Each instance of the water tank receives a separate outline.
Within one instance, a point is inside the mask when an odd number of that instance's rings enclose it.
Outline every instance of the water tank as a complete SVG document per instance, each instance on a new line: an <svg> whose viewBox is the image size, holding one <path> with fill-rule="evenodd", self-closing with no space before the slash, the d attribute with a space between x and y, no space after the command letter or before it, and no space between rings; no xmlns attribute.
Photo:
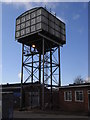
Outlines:
<svg viewBox="0 0 90 120"><path fill-rule="evenodd" d="M32 45L32 44L34 41L36 45L40 39L41 40L42 39L40 35L41 34L45 36L46 36L46 40L48 41L49 40L48 38L52 39L52 40L56 41L62 45L66 43L66 36L65 27L65 23L60 20L54 15L46 10L45 8L41 7L38 7L34 8L30 10L25 12L16 19L16 28L15 37L18 42L23 43L28 45Z"/></svg>

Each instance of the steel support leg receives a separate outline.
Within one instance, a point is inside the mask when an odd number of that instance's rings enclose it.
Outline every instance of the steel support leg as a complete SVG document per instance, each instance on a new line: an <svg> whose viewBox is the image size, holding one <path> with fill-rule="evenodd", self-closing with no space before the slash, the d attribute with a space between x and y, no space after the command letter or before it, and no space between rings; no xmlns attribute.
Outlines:
<svg viewBox="0 0 90 120"><path fill-rule="evenodd" d="M52 95L52 52L50 48L50 66L51 78L51 110L52 108L53 102L52 98L53 100Z"/></svg>
<svg viewBox="0 0 90 120"><path fill-rule="evenodd" d="M32 55L32 74L31 79L31 83L33 83L33 53ZM32 91L34 90L31 90L31 110L32 108L32 101L33 103L32 95Z"/></svg>
<svg viewBox="0 0 90 120"><path fill-rule="evenodd" d="M41 53L39 53L39 82L41 85Z"/></svg>
<svg viewBox="0 0 90 120"><path fill-rule="evenodd" d="M61 77L60 64L60 47L58 47L58 60L59 72L59 86L61 86Z"/></svg>
<svg viewBox="0 0 90 120"><path fill-rule="evenodd" d="M33 53L32 56L32 78L31 82L33 83Z"/></svg>
<svg viewBox="0 0 90 120"><path fill-rule="evenodd" d="M22 62L21 75L21 93L20 106L21 111L23 107L23 60L24 54L23 56L24 48L24 44L22 44Z"/></svg>
<svg viewBox="0 0 90 120"><path fill-rule="evenodd" d="M41 53L39 53L39 82L41 85ZM39 93L39 100L40 110L41 108L41 91L42 91L40 86Z"/></svg>
<svg viewBox="0 0 90 120"><path fill-rule="evenodd" d="M42 91L42 108L44 111L44 37L43 39L43 78Z"/></svg>

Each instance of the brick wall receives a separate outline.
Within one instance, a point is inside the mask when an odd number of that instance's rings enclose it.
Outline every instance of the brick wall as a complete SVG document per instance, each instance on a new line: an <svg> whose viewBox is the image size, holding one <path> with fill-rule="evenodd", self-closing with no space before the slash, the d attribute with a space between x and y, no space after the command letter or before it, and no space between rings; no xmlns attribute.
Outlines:
<svg viewBox="0 0 90 120"><path fill-rule="evenodd" d="M88 92L87 94L88 89L86 88L81 88L77 87L79 88L60 88L59 91L59 106L61 110L68 111L84 112L88 112ZM77 90L83 90L84 100L83 102L75 101L75 91ZM65 101L64 98L64 92L66 91L72 91L72 101Z"/></svg>

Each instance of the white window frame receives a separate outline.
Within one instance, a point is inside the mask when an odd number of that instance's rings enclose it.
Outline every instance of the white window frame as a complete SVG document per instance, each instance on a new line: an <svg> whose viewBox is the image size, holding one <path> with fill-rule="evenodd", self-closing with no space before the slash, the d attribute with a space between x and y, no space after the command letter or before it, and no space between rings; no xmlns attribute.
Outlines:
<svg viewBox="0 0 90 120"><path fill-rule="evenodd" d="M90 94L90 90L88 90L87 93Z"/></svg>
<svg viewBox="0 0 90 120"><path fill-rule="evenodd" d="M84 102L84 95L83 90L76 90L75 93L75 102ZM76 92L80 92L78 93L82 92L82 97L83 95L82 100L77 100L76 97Z"/></svg>
<svg viewBox="0 0 90 120"><path fill-rule="evenodd" d="M72 91L65 91L64 94L64 101L72 101ZM67 99L66 98L66 93L70 95L71 95L71 99L69 99L70 97Z"/></svg>
<svg viewBox="0 0 90 120"><path fill-rule="evenodd" d="M87 92L88 96L90 94L90 90L88 90ZM88 101L88 111L90 109L89 106L89 98Z"/></svg>

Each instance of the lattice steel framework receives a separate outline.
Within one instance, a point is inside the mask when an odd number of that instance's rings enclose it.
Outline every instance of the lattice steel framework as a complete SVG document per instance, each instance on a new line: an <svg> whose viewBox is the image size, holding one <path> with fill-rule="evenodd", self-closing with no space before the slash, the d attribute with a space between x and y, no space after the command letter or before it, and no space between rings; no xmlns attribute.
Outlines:
<svg viewBox="0 0 90 120"><path fill-rule="evenodd" d="M33 83L37 81L43 86L42 89L42 101L41 99L42 103L42 109L44 109L44 103L45 105L44 98L44 87L46 87L50 89L51 91L51 105L52 103L52 91L53 87L57 87L61 86L61 82L60 65L60 45L57 45L57 47L52 48L52 45L51 48L49 44L49 49L44 49L47 48L48 48L48 42L46 41L45 40L43 36L42 43L42 49L43 50L39 51L35 48L35 45L33 49L33 46L28 46L24 44L22 44L22 61L21 78L21 98L20 107L22 110L23 106L23 83L24 83L28 82Z"/></svg>

